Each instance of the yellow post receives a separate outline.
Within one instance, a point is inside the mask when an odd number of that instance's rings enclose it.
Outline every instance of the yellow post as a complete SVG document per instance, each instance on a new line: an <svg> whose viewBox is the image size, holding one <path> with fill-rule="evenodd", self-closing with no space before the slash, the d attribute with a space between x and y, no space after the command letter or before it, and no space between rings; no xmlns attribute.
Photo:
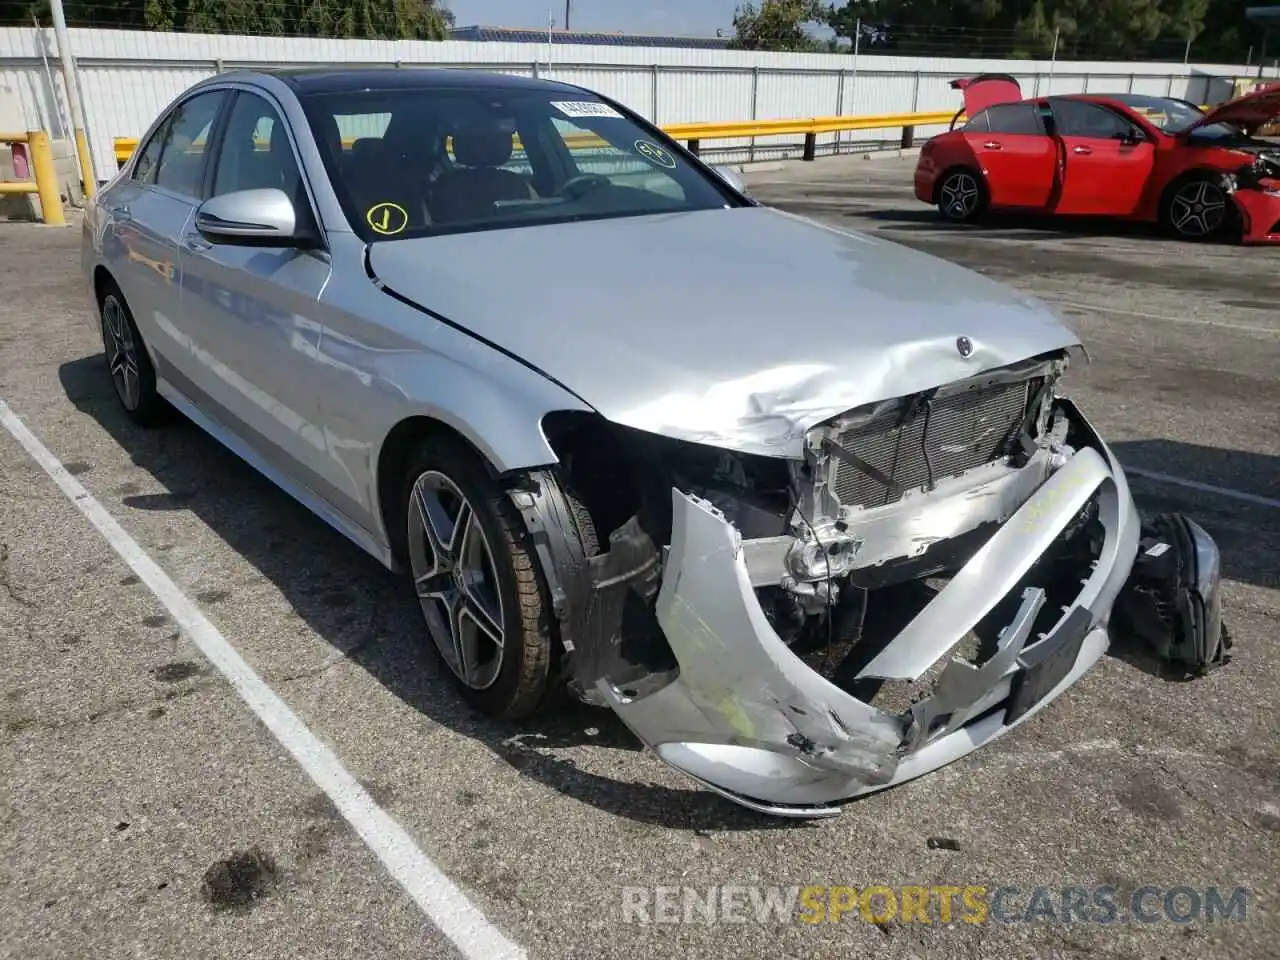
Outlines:
<svg viewBox="0 0 1280 960"><path fill-rule="evenodd" d="M97 186L89 153L89 149L85 132L82 128L76 128L74 132L75 146L81 173L83 193L86 198L91 198L95 195Z"/></svg>
<svg viewBox="0 0 1280 960"><path fill-rule="evenodd" d="M64 226L65 222L55 167L48 135L43 131L30 131L28 136L31 158L41 208L42 220L48 225Z"/></svg>

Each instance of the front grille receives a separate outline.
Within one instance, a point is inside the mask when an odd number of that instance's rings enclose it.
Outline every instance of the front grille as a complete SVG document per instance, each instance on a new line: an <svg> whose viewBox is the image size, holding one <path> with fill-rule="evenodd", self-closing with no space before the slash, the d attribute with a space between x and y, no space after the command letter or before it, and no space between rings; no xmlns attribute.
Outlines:
<svg viewBox="0 0 1280 960"><path fill-rule="evenodd" d="M934 397L928 414L926 447L926 415L918 404L913 415L905 417L902 409L842 431L834 442L896 484L891 489L859 467L835 456L831 460L834 471L832 490L837 500L845 506L881 506L899 501L905 491L925 486L930 481L953 476L1004 457L1042 381L1038 378L1014 383L998 383L946 396Z"/></svg>

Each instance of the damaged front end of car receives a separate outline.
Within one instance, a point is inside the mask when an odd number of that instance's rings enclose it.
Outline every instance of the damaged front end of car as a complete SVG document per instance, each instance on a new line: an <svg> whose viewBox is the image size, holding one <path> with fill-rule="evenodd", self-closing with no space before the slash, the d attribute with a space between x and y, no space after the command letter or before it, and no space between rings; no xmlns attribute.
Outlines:
<svg viewBox="0 0 1280 960"><path fill-rule="evenodd" d="M1252 153L1252 159L1232 173L1224 175L1223 188L1233 200L1239 221L1239 233L1244 244L1261 244L1280 243L1280 150L1271 143L1245 152Z"/></svg>
<svg viewBox="0 0 1280 960"><path fill-rule="evenodd" d="M823 817L839 812L835 802L905 782L963 756L1036 713L1084 674L1108 650L1111 615L1135 565L1143 530L1120 464L1077 408L1054 390L1069 354L1057 351L913 395L864 405L806 430L801 459L735 453L626 428L586 414L552 415L543 426L562 460L556 468L525 476L512 491L547 575L571 688L587 701L608 706L665 762L740 805L783 817ZM1200 551L1193 578L1204 595L1195 612L1202 624L1219 617L1216 548L1197 526L1179 550ZM1170 608L1155 576L1138 603L1150 624Z"/></svg>

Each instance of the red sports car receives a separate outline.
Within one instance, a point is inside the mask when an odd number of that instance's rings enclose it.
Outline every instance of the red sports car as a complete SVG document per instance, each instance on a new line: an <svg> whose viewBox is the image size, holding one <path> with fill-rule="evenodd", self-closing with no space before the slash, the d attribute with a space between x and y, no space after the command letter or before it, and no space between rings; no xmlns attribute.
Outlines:
<svg viewBox="0 0 1280 960"><path fill-rule="evenodd" d="M1001 74L953 80L952 87L963 91L965 123L924 143L915 174L915 196L938 207L944 217L955 222L970 221L990 208L1067 215L1109 216L1135 221L1158 222L1178 237L1201 240L1234 231L1247 243L1280 243L1280 143L1256 138L1253 134L1280 115L1280 83L1221 105L1207 113L1187 101L1134 94L1080 94L1023 99L1017 80Z"/></svg>

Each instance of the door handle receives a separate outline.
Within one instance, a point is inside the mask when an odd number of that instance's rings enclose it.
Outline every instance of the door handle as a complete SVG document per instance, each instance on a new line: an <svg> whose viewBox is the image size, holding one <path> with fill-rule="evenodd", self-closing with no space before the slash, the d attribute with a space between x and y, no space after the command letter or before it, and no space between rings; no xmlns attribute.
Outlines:
<svg viewBox="0 0 1280 960"><path fill-rule="evenodd" d="M1001 150L1002 146L999 142L987 140L982 144L983 148L990 150Z"/></svg>
<svg viewBox="0 0 1280 960"><path fill-rule="evenodd" d="M1086 146L1075 146L1073 149L1073 153L1081 155L1088 155L1093 153L1092 149Z"/></svg>
<svg viewBox="0 0 1280 960"><path fill-rule="evenodd" d="M204 252L212 249L212 244L197 235L187 235L183 241L183 246L190 251L195 252Z"/></svg>

